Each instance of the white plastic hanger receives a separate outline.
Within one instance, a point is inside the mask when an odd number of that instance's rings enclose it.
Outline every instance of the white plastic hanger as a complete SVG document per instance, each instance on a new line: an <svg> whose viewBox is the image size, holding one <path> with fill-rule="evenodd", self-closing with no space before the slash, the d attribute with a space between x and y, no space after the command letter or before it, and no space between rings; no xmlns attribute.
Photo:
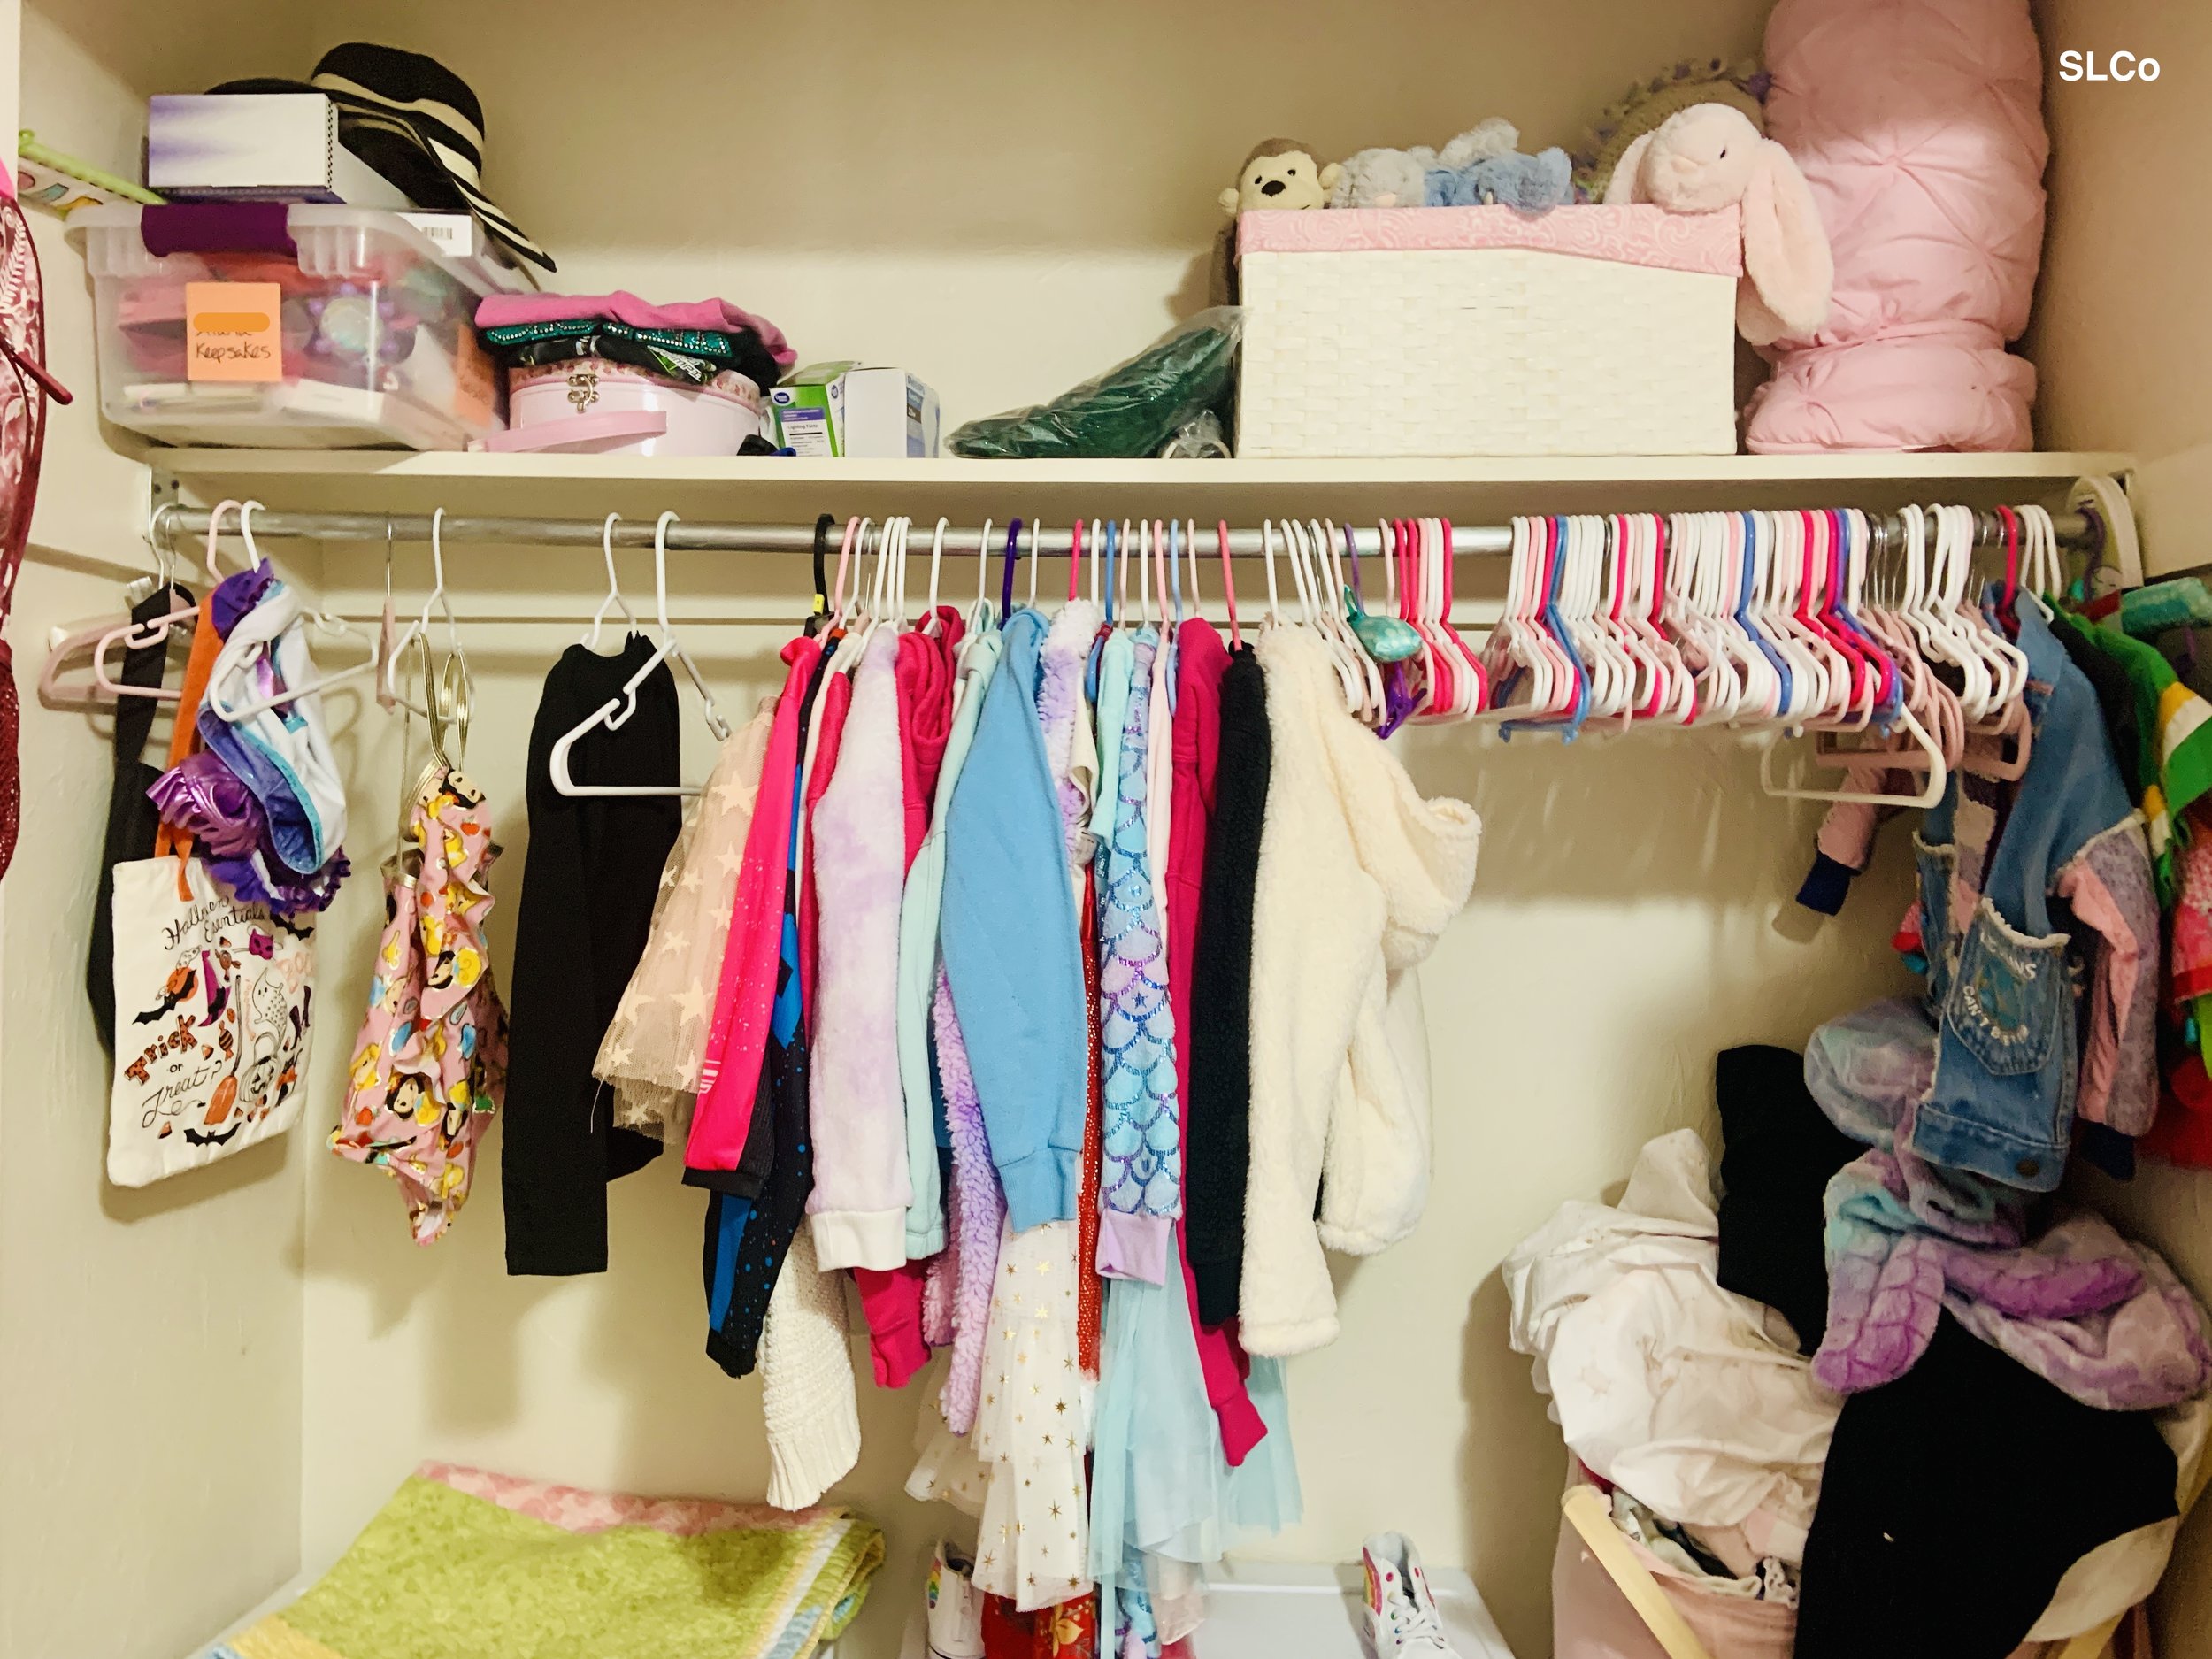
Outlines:
<svg viewBox="0 0 2212 1659"><path fill-rule="evenodd" d="M626 681L620 694L555 741L549 761L551 781L557 793L572 797L648 797L697 795L697 786L578 785L571 777L569 754L577 741L595 730L618 731L638 710L637 691L654 671L671 657L680 664L703 699L704 717L718 742L727 741L731 731L719 712L707 681L677 639L668 615L665 564L667 528L679 516L672 511L661 513L655 532L656 600L661 641L657 649Z"/></svg>
<svg viewBox="0 0 2212 1659"><path fill-rule="evenodd" d="M618 607L631 633L642 632L642 626L620 592L611 543L611 531L619 519L619 514L609 513L603 525L603 552L608 580L608 592L593 615L590 630L579 642L595 652L600 652L603 624L610 608Z"/></svg>
<svg viewBox="0 0 2212 1659"><path fill-rule="evenodd" d="M2031 504L2015 509L2021 522L2024 543L2019 579L2019 592L2032 600L2047 622L2054 614L2047 597L2060 594L2065 582L2052 517L2045 508Z"/></svg>
<svg viewBox="0 0 2212 1659"><path fill-rule="evenodd" d="M1740 700L1740 687L1712 614L1709 516L1701 513L1672 514L1671 540L1673 554L1667 569L1671 591L1667 613L1668 622L1683 643L1685 660L1693 675L1696 691L1694 725L1724 723L1733 719Z"/></svg>
<svg viewBox="0 0 2212 1659"><path fill-rule="evenodd" d="M1896 756L1893 769L1911 772L1926 767L1925 782L1917 794L1907 795L1848 789L1820 790L1777 780L1774 757L1784 739L1779 733L1761 754L1761 783L1767 794L1781 798L1921 809L1933 806L1942 799L1950 772L1941 748L1908 702L1900 711L1897 735L1909 741L1911 754ZM1956 650L1957 636L1938 613L1916 607L1910 631L1916 640L1924 639L1928 649ZM1917 509L1908 507L1902 514L1909 565L1908 592L1920 580L1918 564L1926 522ZM1850 689L1847 685L1834 726L1855 718ZM1882 752L1866 750L1828 756L1828 764ZM1978 659L1974 667L1962 666L1970 680L1977 672L1986 675L1986 666ZM1940 586L1943 573L1930 571L1929 593ZM1786 528L1797 515L1782 515L1780 522ZM1784 565L1790 564L1786 544L1780 557ZM1802 580L1805 566L1796 567Z"/></svg>
<svg viewBox="0 0 2212 1659"><path fill-rule="evenodd" d="M949 520L941 515L936 524L933 537L928 594L922 625L924 634L933 638L941 629L941 618L938 616L939 586L945 534Z"/></svg>
<svg viewBox="0 0 2212 1659"><path fill-rule="evenodd" d="M1904 733L1909 736L1927 764L1927 784L1917 795L1909 795L1847 790L1823 791L1778 783L1774 775L1774 757L1786 735L1779 732L1762 752L1761 781L1766 794L1780 798L1925 809L1936 805L1942 798L1949 772L1939 746L1909 707L1901 712L1898 722Z"/></svg>
<svg viewBox="0 0 2212 1659"><path fill-rule="evenodd" d="M853 566L853 583L847 609L842 612L845 634L829 662L829 672L850 677L856 670L880 618L884 601L886 545L894 534L898 519L887 518L879 531L872 518L863 518L858 528ZM877 557L872 579L868 576L865 564L872 533L876 540Z"/></svg>
<svg viewBox="0 0 2212 1659"><path fill-rule="evenodd" d="M371 640L372 654L366 661L332 673L320 675L305 684L290 687L234 706L224 704L211 685L203 696L205 708L227 724L234 725L271 710L285 707L305 696L315 695L342 684L379 675L382 665L375 654L375 641ZM349 625L317 611L303 619L326 638L361 639L365 636Z"/></svg>
<svg viewBox="0 0 2212 1659"><path fill-rule="evenodd" d="M1475 723L1488 724L1548 715L1555 706L1555 658L1541 642L1542 626L1535 618L1541 602L1541 520L1520 515L1513 518L1507 592L1501 618L1484 644L1484 667L1492 690L1488 710L1469 718ZM1407 660L1426 664L1433 649L1426 634L1418 626L1417 607L1410 601L1420 587L1417 572L1407 572L1408 602L1400 607L1401 618L1413 625L1424 642L1421 657ZM1512 701L1507 701L1507 688L1517 671L1525 677Z"/></svg>
<svg viewBox="0 0 2212 1659"><path fill-rule="evenodd" d="M1339 526L1333 521L1323 521L1313 528L1317 540L1317 584L1320 588L1324 626L1337 641L1338 648L1359 683L1359 698L1351 711L1365 724L1378 726L1386 715L1386 695L1379 664L1367 653L1351 627L1343 596L1348 588L1338 548Z"/></svg>
<svg viewBox="0 0 2212 1659"><path fill-rule="evenodd" d="M166 642L178 625L192 626L198 617L198 605L175 605L167 612L140 625L126 615L119 623L97 624L54 642L38 683L41 696L48 702L111 701L126 696L157 702L180 702L182 691L162 685L139 687L109 678L107 654L119 643L127 650L146 649ZM59 665L77 652L90 648L90 688L81 693L60 683ZM207 538L207 564L213 570L222 515L242 508L238 501L226 498L211 509ZM165 541L157 550L156 591L165 591L174 585L174 554Z"/></svg>
<svg viewBox="0 0 2212 1659"><path fill-rule="evenodd" d="M978 590L974 610L972 613L971 626L978 628L995 628L1001 623L988 593L988 549L994 522L987 518L983 522L978 542Z"/></svg>
<svg viewBox="0 0 2212 1659"><path fill-rule="evenodd" d="M226 705L211 685L204 697L205 708L227 725L234 725L265 711L290 705L299 698L320 693L342 684L378 675L383 665L377 657L378 641L370 640L371 653L366 661L331 674L319 675L307 684L289 687L238 705ZM257 569L267 563L251 537L250 515L262 508L258 501L247 501L240 510L240 533L249 560L246 569ZM325 638L364 639L354 626L318 611L303 618ZM207 562L211 578L220 580L216 565L212 518Z"/></svg>
<svg viewBox="0 0 2212 1659"><path fill-rule="evenodd" d="M410 712L428 718L433 710L413 702L399 686L395 670L411 643L419 641L426 645L433 607L442 610L446 625L449 662L458 658L464 665L463 695L470 689L465 681L465 659L460 649L458 622L447 595L442 560L442 529L445 509L434 510L430 543L434 582L418 615L401 633L382 663L380 701L402 706Z"/></svg>

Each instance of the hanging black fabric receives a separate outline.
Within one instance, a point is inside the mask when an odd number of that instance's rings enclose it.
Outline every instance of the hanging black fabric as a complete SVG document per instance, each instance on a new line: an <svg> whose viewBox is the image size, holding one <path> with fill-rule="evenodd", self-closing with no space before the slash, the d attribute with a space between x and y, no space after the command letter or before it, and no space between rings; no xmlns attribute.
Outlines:
<svg viewBox="0 0 2212 1659"><path fill-rule="evenodd" d="M814 1171L810 1132L810 1051L798 956L799 836L795 831L787 851L782 938L767 1044L744 1151L733 1177L687 1170L686 1181L710 1187L703 1247L703 1271L709 1310L708 1355L733 1378L753 1371L770 1299L811 1194ZM796 733L797 749L803 754L837 640L833 640L810 680L802 701ZM803 776L794 780L795 802L803 787Z"/></svg>
<svg viewBox="0 0 2212 1659"><path fill-rule="evenodd" d="M1210 1326L1224 1324L1238 1313L1244 1240L1244 1209L1249 1157L1250 1060L1248 1042L1255 894L1271 767L1271 745L1263 672L1254 649L1245 645L1233 651L1220 686L1220 736L1214 820L1210 827L1192 979L1186 1231L1201 1320Z"/></svg>
<svg viewBox="0 0 2212 1659"><path fill-rule="evenodd" d="M119 696L114 716L114 770L88 942L86 988L99 1040L111 1056L114 1046L113 928L112 910L113 874L117 864L151 858L160 819L148 792L161 772L142 758L157 712L166 705L150 697ZM170 640L165 637L150 644L127 647L119 684L153 688L164 681ZM192 609L197 601L181 586L159 588L131 609L133 625L150 624L176 609Z"/></svg>
<svg viewBox="0 0 2212 1659"><path fill-rule="evenodd" d="M548 675L530 739L526 792L529 833L510 986L510 1056L501 1159L510 1273L561 1275L603 1271L608 1263L606 1183L641 1168L662 1150L658 1139L611 1125L611 1094L591 1073L598 1046L647 941L661 872L681 825L681 798L564 796L552 787L549 759L554 742L621 692L656 649L650 640L633 634L613 657L572 645ZM638 687L635 710L618 729L589 733L569 751L569 774L575 784L674 787L680 780L679 706L673 678L662 664Z"/></svg>
<svg viewBox="0 0 2212 1659"><path fill-rule="evenodd" d="M1791 1324L1808 1356L1818 1348L1824 1334L1828 1296L1824 1194L1830 1178L1867 1149L1834 1127L1806 1087L1802 1056L1786 1048L1749 1046L1723 1051L1716 1063L1716 1097L1723 1128L1717 1279L1722 1287L1771 1306Z"/></svg>

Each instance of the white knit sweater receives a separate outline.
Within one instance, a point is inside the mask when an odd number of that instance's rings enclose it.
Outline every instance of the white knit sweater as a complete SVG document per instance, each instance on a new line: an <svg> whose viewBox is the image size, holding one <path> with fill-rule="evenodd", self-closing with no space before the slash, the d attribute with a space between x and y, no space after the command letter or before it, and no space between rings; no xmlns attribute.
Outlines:
<svg viewBox="0 0 2212 1659"><path fill-rule="evenodd" d="M1416 971L1472 888L1480 826L1472 808L1454 799L1423 800L1393 753L1348 714L1325 646L1308 632L1283 626L1265 633L1257 648L1265 679L1271 765L1255 903L1250 1010L1251 1125L1239 1328L1248 1351L1275 1356L1305 1352L1334 1340L1339 1325L1324 1249L1373 1254L1408 1234L1417 1222L1425 1199L1431 1148L1427 1051Z"/></svg>
<svg viewBox="0 0 2212 1659"><path fill-rule="evenodd" d="M811 1505L856 1465L861 1447L843 1274L819 1271L810 1225L798 1229L772 1289L759 1347L764 1410L771 1462L767 1500L780 1509L798 1509Z"/></svg>

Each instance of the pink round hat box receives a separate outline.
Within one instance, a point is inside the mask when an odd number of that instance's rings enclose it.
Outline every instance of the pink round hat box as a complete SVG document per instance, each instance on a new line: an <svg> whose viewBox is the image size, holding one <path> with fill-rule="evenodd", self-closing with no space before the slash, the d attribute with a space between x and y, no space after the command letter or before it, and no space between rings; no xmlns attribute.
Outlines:
<svg viewBox="0 0 2212 1659"><path fill-rule="evenodd" d="M754 380L732 370L718 373L705 385L695 386L630 365L594 357L509 369L509 427L483 440L488 451L520 453L554 451L676 457L735 455L746 438L764 431L764 396Z"/></svg>

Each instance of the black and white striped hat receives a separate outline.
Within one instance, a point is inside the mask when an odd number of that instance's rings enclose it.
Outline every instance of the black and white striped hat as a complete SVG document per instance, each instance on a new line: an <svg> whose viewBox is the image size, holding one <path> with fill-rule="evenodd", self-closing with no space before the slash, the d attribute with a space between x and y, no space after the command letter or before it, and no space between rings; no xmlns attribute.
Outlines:
<svg viewBox="0 0 2212 1659"><path fill-rule="evenodd" d="M211 89L217 93L320 91L338 107L341 142L423 209L472 211L492 238L549 273L556 264L482 191L484 134L481 106L468 84L430 57L372 43L350 42L334 47L321 58L309 83L265 78L232 81Z"/></svg>

